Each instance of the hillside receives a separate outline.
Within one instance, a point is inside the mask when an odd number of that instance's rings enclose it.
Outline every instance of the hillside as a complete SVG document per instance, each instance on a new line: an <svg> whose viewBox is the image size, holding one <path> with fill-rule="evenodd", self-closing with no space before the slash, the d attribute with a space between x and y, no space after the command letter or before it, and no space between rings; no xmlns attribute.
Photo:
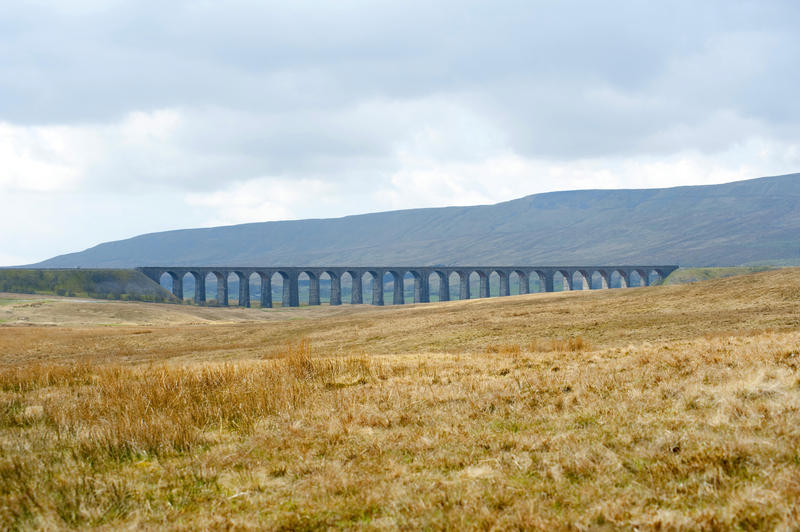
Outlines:
<svg viewBox="0 0 800 532"><path fill-rule="evenodd" d="M27 294L41 294L63 296L76 296L109 299L126 299L161 302L174 299L171 293L167 291L138 271L104 269L106 270L76 269L52 270L0 269L0 292L7 292Z"/></svg>
<svg viewBox="0 0 800 532"><path fill-rule="evenodd" d="M102 244L84 251L55 257L36 265L42 267L126 267L167 264L182 265L196 264L275 265L314 264L345 265L406 263L413 264L524 263L528 264L631 263L678 263L684 266L726 266L758 261L796 260L800 255L800 173L717 185L635 190L586 190L538 194L494 205L406 210L336 218L256 223L222 227L161 232Z"/></svg>
<svg viewBox="0 0 800 532"><path fill-rule="evenodd" d="M691 283L703 281L756 273L773 269L772 267L764 266L743 266L739 267L694 268L681 268L671 273L662 283L667 285Z"/></svg>

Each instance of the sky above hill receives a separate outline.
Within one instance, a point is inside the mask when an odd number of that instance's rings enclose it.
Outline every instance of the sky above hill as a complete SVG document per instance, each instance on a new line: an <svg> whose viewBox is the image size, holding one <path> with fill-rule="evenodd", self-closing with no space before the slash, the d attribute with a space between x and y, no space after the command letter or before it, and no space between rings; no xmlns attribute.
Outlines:
<svg viewBox="0 0 800 532"><path fill-rule="evenodd" d="M800 3L793 1L494 1L316 1L268 2L39 0L4 4L0 12L0 223L0 265L29 263L103 242L160 230L295 218L328 217L401 208L492 203L539 192L585 188L637 188L716 183L800 171Z"/></svg>

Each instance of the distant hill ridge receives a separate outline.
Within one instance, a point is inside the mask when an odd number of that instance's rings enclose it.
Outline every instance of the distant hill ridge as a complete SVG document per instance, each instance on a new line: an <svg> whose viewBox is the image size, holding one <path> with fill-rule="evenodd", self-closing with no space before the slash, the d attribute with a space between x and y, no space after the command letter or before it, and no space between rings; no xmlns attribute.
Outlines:
<svg viewBox="0 0 800 532"><path fill-rule="evenodd" d="M800 259L800 173L714 185L651 189L563 191L533 195L492 205L404 210L335 218L253 223L221 227L167 231L101 244L84 251L58 256L35 265L41 267L124 268L149 265L271 265L464 264L596 264L677 263L683 266L723 266L773 260L788 261Z"/></svg>

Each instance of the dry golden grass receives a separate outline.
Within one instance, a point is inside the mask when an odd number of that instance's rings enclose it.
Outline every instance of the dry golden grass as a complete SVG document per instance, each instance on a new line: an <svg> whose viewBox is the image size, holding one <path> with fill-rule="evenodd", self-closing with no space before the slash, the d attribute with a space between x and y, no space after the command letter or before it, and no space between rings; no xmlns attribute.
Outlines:
<svg viewBox="0 0 800 532"><path fill-rule="evenodd" d="M582 294L544 295L358 312L279 322L167 327L87 328L0 327L0 529L77 527L289 529L345 528L586 529L798 529L800 518L800 270L788 270L750 276L748 285L735 278L694 285Z"/></svg>

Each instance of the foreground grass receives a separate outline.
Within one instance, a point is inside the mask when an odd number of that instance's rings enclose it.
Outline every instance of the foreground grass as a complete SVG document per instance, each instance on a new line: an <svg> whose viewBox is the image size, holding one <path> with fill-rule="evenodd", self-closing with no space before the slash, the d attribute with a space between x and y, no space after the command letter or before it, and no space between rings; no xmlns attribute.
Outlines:
<svg viewBox="0 0 800 532"><path fill-rule="evenodd" d="M307 343L289 347L278 359L179 366L68 365L44 364L4 369L0 374L2 405L0 412L0 524L1 528L121 525L200 528L225 526L282 528L373 527L545 528L614 526L757 529L800 526L800 348L799 333L767 333L593 350L578 342L541 342L532 351L517 345L492 345L481 355L432 354L425 356L313 359Z"/></svg>

